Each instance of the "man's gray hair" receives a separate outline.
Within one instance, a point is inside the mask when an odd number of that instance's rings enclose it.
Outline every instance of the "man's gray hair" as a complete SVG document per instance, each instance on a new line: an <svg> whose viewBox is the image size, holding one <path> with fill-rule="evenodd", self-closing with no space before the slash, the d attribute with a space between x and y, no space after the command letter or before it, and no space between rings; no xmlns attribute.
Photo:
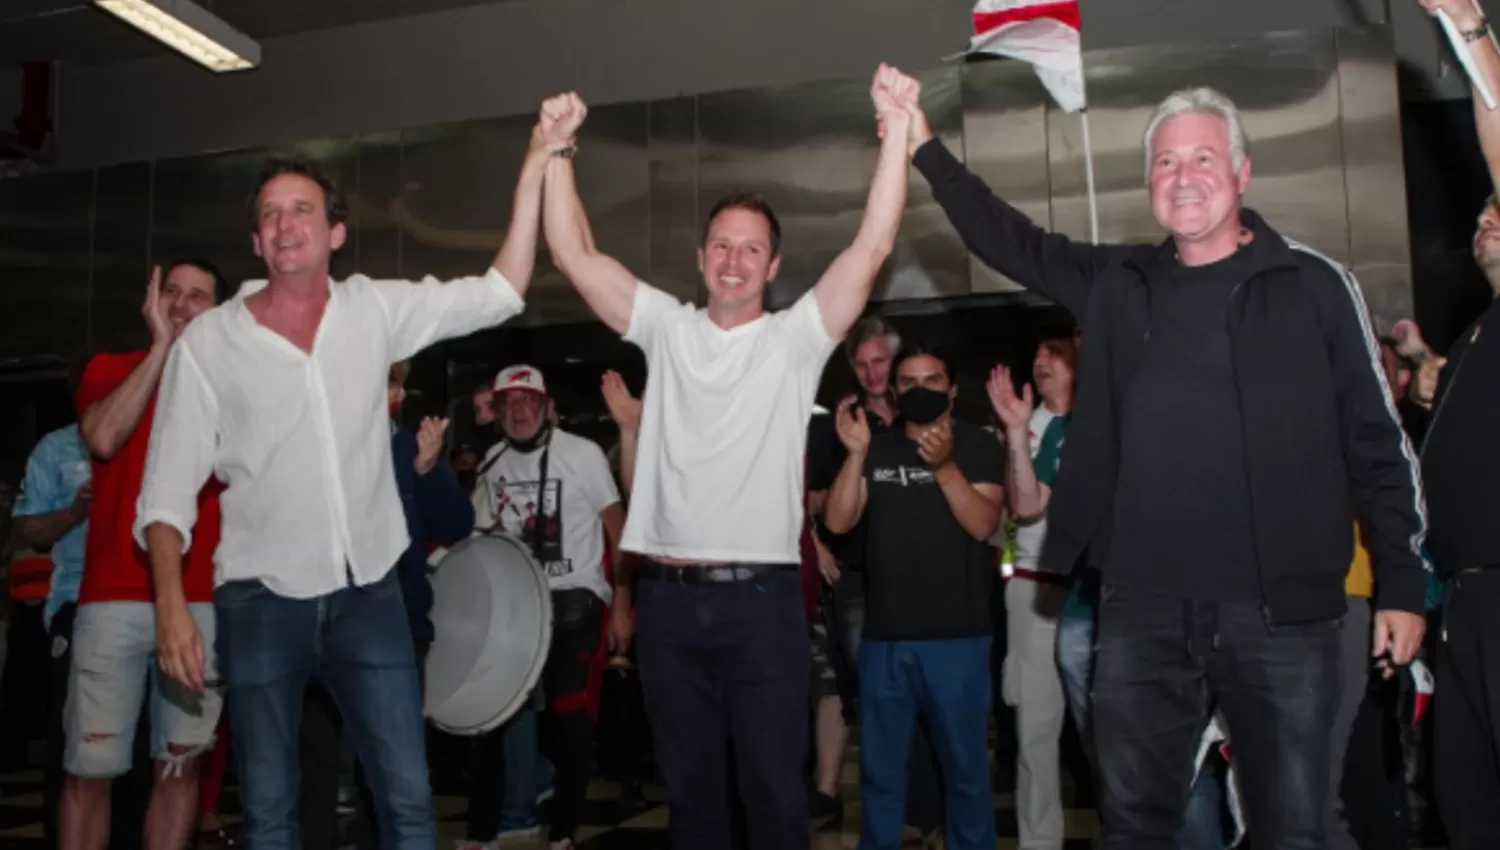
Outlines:
<svg viewBox="0 0 1500 850"><path fill-rule="evenodd" d="M848 333L844 345L847 361L853 366L856 352L864 344L874 339L884 337L887 341L892 357L900 350L901 339L898 333L880 316L868 316L855 324Z"/></svg>
<svg viewBox="0 0 1500 850"><path fill-rule="evenodd" d="M1248 140L1239 110L1232 100L1217 90L1205 86L1175 91L1164 99L1153 112L1145 129L1143 147L1146 180L1149 184L1152 167L1154 139L1161 127L1168 119L1187 113L1201 113L1215 115L1223 119L1227 127L1232 165L1236 172L1240 170L1248 157Z"/></svg>

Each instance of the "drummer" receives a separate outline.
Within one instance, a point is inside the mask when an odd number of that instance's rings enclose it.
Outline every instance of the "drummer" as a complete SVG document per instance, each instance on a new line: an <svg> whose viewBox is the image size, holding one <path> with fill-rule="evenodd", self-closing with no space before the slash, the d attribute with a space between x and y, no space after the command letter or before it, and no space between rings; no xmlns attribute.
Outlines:
<svg viewBox="0 0 1500 850"><path fill-rule="evenodd" d="M500 372L494 382L493 406L502 439L485 454L473 499L478 531L507 534L522 541L545 569L552 594L554 629L542 683L552 717L550 749L556 768L550 841L555 850L572 848L586 791L591 760L592 711L589 703L602 671L601 630L606 609L610 609L608 639L611 651L624 654L632 635L628 571L616 567L613 588L604 571L605 545L617 552L625 514L607 459L598 444L558 428L541 371L529 365L514 365ZM483 765L484 770L502 772L502 760ZM493 835L469 835L473 842L489 841ZM507 753L507 759L536 755ZM474 777L481 785L489 777Z"/></svg>

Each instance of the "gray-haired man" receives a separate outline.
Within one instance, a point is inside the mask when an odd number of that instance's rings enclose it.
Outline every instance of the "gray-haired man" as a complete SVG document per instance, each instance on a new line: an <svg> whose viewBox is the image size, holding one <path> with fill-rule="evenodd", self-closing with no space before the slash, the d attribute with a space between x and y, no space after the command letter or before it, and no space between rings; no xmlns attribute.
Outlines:
<svg viewBox="0 0 1500 850"><path fill-rule="evenodd" d="M1105 847L1174 847L1201 733L1214 703L1228 720L1257 847L1322 847L1332 719L1338 696L1338 636L1345 610L1343 581L1354 551L1349 518L1357 511L1369 536L1378 576L1374 652L1405 664L1420 646L1426 577L1419 552L1426 525L1416 466L1390 401L1362 297L1351 275L1330 260L1281 236L1241 202L1252 175L1243 127L1235 104L1211 89L1173 93L1153 113L1143 141L1152 212L1171 237L1156 245L1089 246L1041 229L1001 200L925 131L913 159L970 249L986 264L1070 309L1089 332L1079 363L1077 404L1050 509L1043 564L1066 570L1086 552L1103 577L1094 693Z"/></svg>

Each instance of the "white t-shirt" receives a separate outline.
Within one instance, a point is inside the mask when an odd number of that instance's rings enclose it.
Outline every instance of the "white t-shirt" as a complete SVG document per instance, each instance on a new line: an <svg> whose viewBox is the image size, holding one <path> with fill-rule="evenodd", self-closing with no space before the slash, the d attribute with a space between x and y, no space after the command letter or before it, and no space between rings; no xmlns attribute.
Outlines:
<svg viewBox="0 0 1500 850"><path fill-rule="evenodd" d="M612 588L604 573L605 535L600 512L621 500L604 452L592 441L555 428L550 439L544 497L547 526L542 553L550 590L588 588L607 603L612 600ZM502 441L487 452L484 463L498 456L476 485L473 498L477 528L488 529L498 520L503 531L531 546L536 521L542 448L523 454Z"/></svg>
<svg viewBox="0 0 1500 850"><path fill-rule="evenodd" d="M1018 521L1016 531L1015 563L1017 568L1033 571L1037 571L1045 539L1047 526L1045 514L1031 521ZM1042 405L1038 405L1031 418L1028 426L1029 454L1032 459L1036 458L1042 438L1051 422L1057 416Z"/></svg>
<svg viewBox="0 0 1500 850"><path fill-rule="evenodd" d="M691 560L797 564L801 562L799 542L804 512L804 459L806 432L822 370L837 341L827 334L814 293L805 293L792 307L727 331L714 324L705 312L642 282L637 287L630 326L624 338L641 348L649 365L631 503L622 548L641 554Z"/></svg>

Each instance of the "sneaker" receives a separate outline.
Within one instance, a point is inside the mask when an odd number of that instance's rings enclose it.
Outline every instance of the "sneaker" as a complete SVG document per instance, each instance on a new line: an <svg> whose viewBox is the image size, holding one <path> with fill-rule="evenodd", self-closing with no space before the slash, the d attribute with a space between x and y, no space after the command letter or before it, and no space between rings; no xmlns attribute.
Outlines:
<svg viewBox="0 0 1500 850"><path fill-rule="evenodd" d="M832 796L819 791L815 791L809 805L809 815L811 820L818 821L828 819L836 824L842 821L844 807L841 795Z"/></svg>
<svg viewBox="0 0 1500 850"><path fill-rule="evenodd" d="M558 841L554 841L550 843L550 850L575 850L574 842L570 839L563 839Z"/></svg>

